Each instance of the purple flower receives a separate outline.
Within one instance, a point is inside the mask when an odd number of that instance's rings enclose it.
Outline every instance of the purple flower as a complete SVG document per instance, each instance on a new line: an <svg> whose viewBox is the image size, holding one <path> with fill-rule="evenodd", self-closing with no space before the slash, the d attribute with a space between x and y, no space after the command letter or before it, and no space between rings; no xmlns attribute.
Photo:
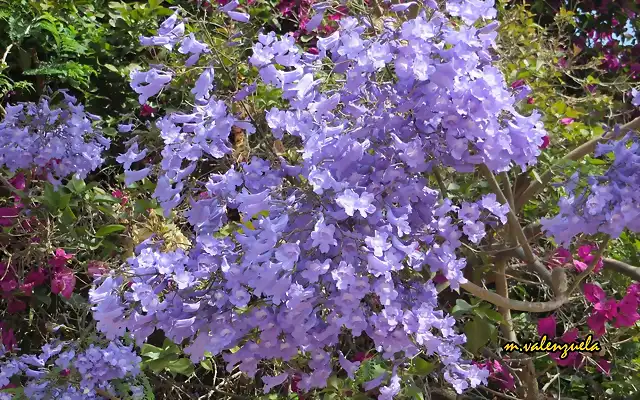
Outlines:
<svg viewBox="0 0 640 400"><path fill-rule="evenodd" d="M375 206L371 204L374 200L373 194L363 192L360 196L351 189L346 189L341 195L336 198L336 203L343 208L348 216L353 216L355 211L359 212L362 218L366 218L368 214L372 214L376 210Z"/></svg>
<svg viewBox="0 0 640 400"><path fill-rule="evenodd" d="M133 70L130 74L131 81L130 86L136 93L140 94L139 98L139 102L141 105L146 103L149 98L158 94L172 79L171 73L157 70L154 68L146 72L142 72L138 70Z"/></svg>

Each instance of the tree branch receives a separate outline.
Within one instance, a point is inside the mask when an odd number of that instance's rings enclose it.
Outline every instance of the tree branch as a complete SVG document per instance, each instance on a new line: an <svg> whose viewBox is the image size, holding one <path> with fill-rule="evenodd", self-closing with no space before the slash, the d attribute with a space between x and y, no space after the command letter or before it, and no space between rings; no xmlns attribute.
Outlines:
<svg viewBox="0 0 640 400"><path fill-rule="evenodd" d="M530 263L533 263L536 259L516 215L514 210L509 206L508 219L509 225L513 234L515 234L519 243L522 247L525 254L525 260ZM498 199L503 204L509 204L508 200L501 189L493 172L483 163L480 168Z"/></svg>
<svg viewBox="0 0 640 400"><path fill-rule="evenodd" d="M609 269L627 276L636 281L640 282L640 268L630 265L621 261L609 258L603 258L603 264L604 268Z"/></svg>
<svg viewBox="0 0 640 400"><path fill-rule="evenodd" d="M589 275L595 268L607 246L609 241L609 236L606 236L597 253L587 269L577 276L572 285L566 292L559 295L553 300L545 302L529 302L510 299L485 289L471 282L469 282L459 285L466 291L479 298L502 308L508 308L512 310L535 313L549 312L557 309L567 302L570 298L571 294L580 286L581 281Z"/></svg>

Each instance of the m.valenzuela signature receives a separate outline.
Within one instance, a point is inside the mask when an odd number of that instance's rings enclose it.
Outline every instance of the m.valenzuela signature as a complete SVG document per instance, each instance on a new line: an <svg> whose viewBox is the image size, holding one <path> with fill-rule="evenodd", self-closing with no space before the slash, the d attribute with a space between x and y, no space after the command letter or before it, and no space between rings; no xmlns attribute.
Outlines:
<svg viewBox="0 0 640 400"><path fill-rule="evenodd" d="M510 342L504 345L503 348L506 352L510 352L517 351L522 353L543 352L562 352L559 359L564 359L568 357L569 352L598 352L602 350L598 341L593 341L593 337L590 333L586 338L587 339L578 342L568 343L558 343L548 340L547 336L543 335L540 340L521 344Z"/></svg>

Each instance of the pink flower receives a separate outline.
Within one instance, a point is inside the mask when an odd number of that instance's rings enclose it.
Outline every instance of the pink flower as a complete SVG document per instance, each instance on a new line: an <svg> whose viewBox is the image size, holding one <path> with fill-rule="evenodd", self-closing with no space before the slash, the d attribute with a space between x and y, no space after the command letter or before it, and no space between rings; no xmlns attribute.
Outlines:
<svg viewBox="0 0 640 400"><path fill-rule="evenodd" d="M520 79L515 81L511 84L511 88L514 89L518 88L524 85L525 82L524 79Z"/></svg>
<svg viewBox="0 0 640 400"><path fill-rule="evenodd" d="M38 268L38 269L30 271L25 278L25 283L32 283L36 286L38 286L43 285L46 280L46 276L44 271L40 268Z"/></svg>
<svg viewBox="0 0 640 400"><path fill-rule="evenodd" d="M55 269L59 269L63 267L67 262L67 261L72 259L73 258L73 254L66 254L66 253L63 249L59 248L55 250L55 255L53 259L49 260L49 264Z"/></svg>
<svg viewBox="0 0 640 400"><path fill-rule="evenodd" d="M14 268L10 266L5 263L0 263L0 291L7 293L9 293L16 289L19 286L16 274Z"/></svg>
<svg viewBox="0 0 640 400"><path fill-rule="evenodd" d="M67 267L62 267L54 272L51 281L51 289L52 293L57 294L61 294L63 297L68 299L71 298L76 282L74 271Z"/></svg>
<svg viewBox="0 0 640 400"><path fill-rule="evenodd" d="M15 220L19 215L19 207L14 206L12 207L0 207L0 226L8 227L13 225Z"/></svg>
<svg viewBox="0 0 640 400"><path fill-rule="evenodd" d="M528 97L527 100L527 104L533 104L535 103L535 99L532 97Z"/></svg>
<svg viewBox="0 0 640 400"><path fill-rule="evenodd" d="M375 356L375 352L360 352L356 353L351 361L354 362L363 362L374 357Z"/></svg>
<svg viewBox="0 0 640 400"><path fill-rule="evenodd" d="M562 335L561 339L564 343L568 343L575 342L578 338L578 328L574 328L567 331Z"/></svg>
<svg viewBox="0 0 640 400"><path fill-rule="evenodd" d="M587 300L593 304L597 304L606 300L606 295L602 288L594 284L584 284L584 293Z"/></svg>
<svg viewBox="0 0 640 400"><path fill-rule="evenodd" d="M491 361L487 361L480 363L474 363L480 368L487 369L489 372L489 379L494 381L504 390L508 390L513 391L515 388L515 380L510 371L505 368L501 363L496 360Z"/></svg>
<svg viewBox="0 0 640 400"><path fill-rule="evenodd" d="M608 360L602 359L600 359L596 361L596 362L598 366L598 370L605 373L606 375L610 375L611 365L611 364Z"/></svg>
<svg viewBox="0 0 640 400"><path fill-rule="evenodd" d="M27 306L25 302L18 299L12 296L6 301L8 302L7 311L10 314L14 314L25 310Z"/></svg>
<svg viewBox="0 0 640 400"><path fill-rule="evenodd" d="M582 272L588 269L588 265L581 261L575 260L573 260L573 263L575 267L578 272Z"/></svg>
<svg viewBox="0 0 640 400"><path fill-rule="evenodd" d="M615 299L610 299L605 302L600 302L594 305L594 310L595 310L604 314L604 316L607 320L611 320L617 316L618 312L618 305Z"/></svg>
<svg viewBox="0 0 640 400"><path fill-rule="evenodd" d="M618 310L616 319L614 325L616 328L625 327L629 327L634 326L637 321L640 320L640 316L637 311L638 307L638 301L636 296L627 294L618 304Z"/></svg>
<svg viewBox="0 0 640 400"><path fill-rule="evenodd" d="M556 321L554 315L544 318L539 319L537 327L539 337L546 335L548 339L552 339L556 337Z"/></svg>
<svg viewBox="0 0 640 400"><path fill-rule="evenodd" d="M599 312L596 312L587 318L587 324L590 329L594 332L595 337L601 337L606 331L606 326L605 326L607 319L603 313Z"/></svg>
<svg viewBox="0 0 640 400"><path fill-rule="evenodd" d="M129 200L125 193L120 190L116 190L112 192L112 196L121 200L120 204L124 206L125 205L127 204Z"/></svg>
<svg viewBox="0 0 640 400"><path fill-rule="evenodd" d="M628 287L627 291L627 295L633 295L637 298L639 298L640 296L640 282L635 282Z"/></svg>
<svg viewBox="0 0 640 400"><path fill-rule="evenodd" d="M100 261L90 261L87 265L87 269L90 276L95 277L101 276L102 275L107 271L107 267L105 263Z"/></svg>
<svg viewBox="0 0 640 400"><path fill-rule="evenodd" d="M554 353L550 353L550 357L561 367L567 367L572 366L570 367L578 368L581 364L584 358L582 354L578 352L573 352L569 353L565 360L560 358L562 352L556 352Z"/></svg>
<svg viewBox="0 0 640 400"><path fill-rule="evenodd" d="M561 119L560 118L560 123L564 125L569 125L575 121L573 120L575 119L566 117Z"/></svg>
<svg viewBox="0 0 640 400"><path fill-rule="evenodd" d="M0 322L1 342L7 351L12 351L17 345L17 341L14 334L14 330L11 328L7 328L3 322Z"/></svg>
<svg viewBox="0 0 640 400"><path fill-rule="evenodd" d="M545 135L543 138L543 142L541 146L540 145L540 149L545 149L549 146L550 142L550 139L548 135Z"/></svg>
<svg viewBox="0 0 640 400"><path fill-rule="evenodd" d="M439 273L435 275L435 276L433 279L433 283L437 285L438 284L443 283L447 281L447 278L443 275Z"/></svg>
<svg viewBox="0 0 640 400"><path fill-rule="evenodd" d="M17 189L20 190L24 190L26 187L26 181L24 173L20 172L8 181Z"/></svg>
<svg viewBox="0 0 640 400"><path fill-rule="evenodd" d="M579 258L584 259L591 254L592 248L590 245L582 245L584 246L580 246L577 252Z"/></svg>

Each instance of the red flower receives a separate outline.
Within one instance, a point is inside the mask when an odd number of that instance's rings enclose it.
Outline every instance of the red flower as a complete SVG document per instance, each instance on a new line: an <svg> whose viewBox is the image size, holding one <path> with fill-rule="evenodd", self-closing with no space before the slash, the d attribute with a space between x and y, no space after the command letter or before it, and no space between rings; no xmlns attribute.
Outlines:
<svg viewBox="0 0 640 400"><path fill-rule="evenodd" d="M607 375L609 375L610 374L611 364L610 362L604 359L599 359L597 362L598 367L597 369L602 372L603 372Z"/></svg>
<svg viewBox="0 0 640 400"><path fill-rule="evenodd" d="M24 173L20 172L8 181L17 189L20 190L24 190L26 187L26 181Z"/></svg>
<svg viewBox="0 0 640 400"><path fill-rule="evenodd" d="M532 97L528 97L527 100L527 104L533 104L535 103L535 99Z"/></svg>
<svg viewBox="0 0 640 400"><path fill-rule="evenodd" d="M26 303L12 296L7 299L8 305L7 309L8 313L13 314L23 311L26 309Z"/></svg>
<svg viewBox="0 0 640 400"><path fill-rule="evenodd" d="M515 81L511 84L511 88L514 89L518 88L524 85L525 82L524 79L520 79Z"/></svg>
<svg viewBox="0 0 640 400"><path fill-rule="evenodd" d="M112 196L121 200L120 204L124 206L125 205L127 204L129 200L127 196L120 190L116 190L112 192Z"/></svg>
<svg viewBox="0 0 640 400"><path fill-rule="evenodd" d="M140 115L144 117L150 116L157 111L157 110L153 108L147 104L145 104L141 107L140 111Z"/></svg>
<svg viewBox="0 0 640 400"><path fill-rule="evenodd" d="M14 330L5 326L3 322L0 322L1 342L4 347L9 351L13 351L13 348L17 346L17 341L14 334Z"/></svg>
<svg viewBox="0 0 640 400"><path fill-rule="evenodd" d="M374 357L376 353L372 352L360 352L355 354L352 360L352 362L363 362Z"/></svg>
<svg viewBox="0 0 640 400"><path fill-rule="evenodd" d="M63 267L53 272L51 283L51 289L52 293L57 294L61 294L65 298L70 299L74 289L76 282L74 271L67 267Z"/></svg>
<svg viewBox="0 0 640 400"><path fill-rule="evenodd" d="M550 139L548 135L545 135L543 138L543 142L541 146L540 145L540 149L545 149L549 146L550 142Z"/></svg>
<svg viewBox="0 0 640 400"><path fill-rule="evenodd" d="M8 227L13 225L15 218L17 218L19 214L19 208L15 206L13 207L0 207L0 226L4 226Z"/></svg>
<svg viewBox="0 0 640 400"><path fill-rule="evenodd" d="M39 268L35 270L31 270L28 274L25 279L25 284L32 283L36 286L39 286L43 284L46 280L45 272L40 268Z"/></svg>

